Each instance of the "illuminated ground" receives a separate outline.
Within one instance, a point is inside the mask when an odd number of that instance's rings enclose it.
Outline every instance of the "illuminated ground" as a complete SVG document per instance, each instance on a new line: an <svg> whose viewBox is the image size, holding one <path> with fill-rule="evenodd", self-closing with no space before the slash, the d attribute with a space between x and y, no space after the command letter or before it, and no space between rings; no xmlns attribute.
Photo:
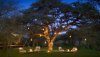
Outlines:
<svg viewBox="0 0 100 57"><path fill-rule="evenodd" d="M28 53L22 54L18 52L18 49L10 49L7 51L1 51L0 49L0 57L100 57L100 51L89 50L87 49L81 49L77 51L79 52L73 53L59 52L55 52L49 53L49 54L43 51L38 53Z"/></svg>

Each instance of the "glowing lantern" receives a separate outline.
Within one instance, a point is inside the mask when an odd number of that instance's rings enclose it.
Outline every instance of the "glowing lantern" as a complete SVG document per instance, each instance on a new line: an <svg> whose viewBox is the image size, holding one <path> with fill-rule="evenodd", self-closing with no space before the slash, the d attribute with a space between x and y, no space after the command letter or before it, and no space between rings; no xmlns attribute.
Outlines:
<svg viewBox="0 0 100 57"><path fill-rule="evenodd" d="M23 50L23 48L21 47L19 47L19 50Z"/></svg>
<svg viewBox="0 0 100 57"><path fill-rule="evenodd" d="M78 49L75 47L73 47L71 51L72 52L76 52Z"/></svg>
<svg viewBox="0 0 100 57"><path fill-rule="evenodd" d="M25 51L21 46L19 49L19 52L24 53L26 53L26 49Z"/></svg>
<svg viewBox="0 0 100 57"><path fill-rule="evenodd" d="M70 52L69 48L68 50L67 48L67 52Z"/></svg>
<svg viewBox="0 0 100 57"><path fill-rule="evenodd" d="M33 52L33 50L31 49L29 49L29 52Z"/></svg>
<svg viewBox="0 0 100 57"><path fill-rule="evenodd" d="M33 51L38 52L40 51L40 46L36 46L35 50Z"/></svg>
<svg viewBox="0 0 100 57"><path fill-rule="evenodd" d="M47 52L48 53L50 53L49 49Z"/></svg>
<svg viewBox="0 0 100 57"><path fill-rule="evenodd" d="M62 47L58 47L58 49L60 52L64 52L64 49Z"/></svg>

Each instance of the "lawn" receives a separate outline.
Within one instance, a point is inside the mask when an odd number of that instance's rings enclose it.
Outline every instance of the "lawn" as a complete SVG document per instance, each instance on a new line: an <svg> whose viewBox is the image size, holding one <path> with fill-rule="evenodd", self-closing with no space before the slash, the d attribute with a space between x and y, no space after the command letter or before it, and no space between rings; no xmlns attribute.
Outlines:
<svg viewBox="0 0 100 57"><path fill-rule="evenodd" d="M0 50L0 57L100 57L100 51L96 51L87 49L79 49L78 52L74 53L61 52L57 52L47 53L44 51L42 51L38 53L20 53L19 54L18 49L14 48L15 49L9 49L6 51Z"/></svg>

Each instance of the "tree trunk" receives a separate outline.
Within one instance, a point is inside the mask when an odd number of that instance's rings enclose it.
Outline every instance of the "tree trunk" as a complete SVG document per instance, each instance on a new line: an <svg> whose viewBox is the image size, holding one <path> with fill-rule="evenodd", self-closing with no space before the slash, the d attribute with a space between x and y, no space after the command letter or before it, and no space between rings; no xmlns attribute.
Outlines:
<svg viewBox="0 0 100 57"><path fill-rule="evenodd" d="M53 49L53 42L51 41L49 42L48 43L48 52L47 50L48 53L52 51Z"/></svg>

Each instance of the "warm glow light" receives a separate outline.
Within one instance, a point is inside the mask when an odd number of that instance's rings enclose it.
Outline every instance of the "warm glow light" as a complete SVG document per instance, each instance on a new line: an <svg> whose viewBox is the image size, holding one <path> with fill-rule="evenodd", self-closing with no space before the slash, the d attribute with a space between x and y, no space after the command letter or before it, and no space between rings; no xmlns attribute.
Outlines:
<svg viewBox="0 0 100 57"><path fill-rule="evenodd" d="M60 32L57 34L62 34Z"/></svg>
<svg viewBox="0 0 100 57"><path fill-rule="evenodd" d="M75 47L73 47L71 51L72 52L76 52L78 49Z"/></svg>
<svg viewBox="0 0 100 57"><path fill-rule="evenodd" d="M35 50L33 51L38 52L40 51L40 46L36 46Z"/></svg>
<svg viewBox="0 0 100 57"><path fill-rule="evenodd" d="M77 50L77 47L73 47L70 51L70 49L67 49L67 52L77 52L78 48Z"/></svg>
<svg viewBox="0 0 100 57"><path fill-rule="evenodd" d="M70 35L69 37L71 38L73 36Z"/></svg>
<svg viewBox="0 0 100 57"><path fill-rule="evenodd" d="M47 30L43 33L47 33L48 31Z"/></svg>
<svg viewBox="0 0 100 57"><path fill-rule="evenodd" d="M52 50L52 48L49 49Z"/></svg>
<svg viewBox="0 0 100 57"><path fill-rule="evenodd" d="M58 49L60 52L64 52L64 49L62 47L58 47Z"/></svg>
<svg viewBox="0 0 100 57"><path fill-rule="evenodd" d="M19 50L23 50L23 48L21 47L19 47Z"/></svg>
<svg viewBox="0 0 100 57"><path fill-rule="evenodd" d="M42 36L40 33L40 38Z"/></svg>
<svg viewBox="0 0 100 57"><path fill-rule="evenodd" d="M50 53L49 49L47 52L48 53Z"/></svg>
<svg viewBox="0 0 100 57"><path fill-rule="evenodd" d="M45 45L47 43L45 40Z"/></svg>
<svg viewBox="0 0 100 57"><path fill-rule="evenodd" d="M29 27L28 28L29 30Z"/></svg>
<svg viewBox="0 0 100 57"><path fill-rule="evenodd" d="M33 52L33 50L31 49L29 49L29 52Z"/></svg>
<svg viewBox="0 0 100 57"><path fill-rule="evenodd" d="M17 36L19 36L19 34L11 33L12 35L16 37Z"/></svg>
<svg viewBox="0 0 100 57"><path fill-rule="evenodd" d="M67 49L67 53L68 52L71 50Z"/></svg>
<svg viewBox="0 0 100 57"><path fill-rule="evenodd" d="M56 34L56 33L57 32L53 33Z"/></svg>
<svg viewBox="0 0 100 57"><path fill-rule="evenodd" d="M86 41L88 39L85 38L84 40Z"/></svg>
<svg viewBox="0 0 100 57"><path fill-rule="evenodd" d="M19 49L20 54L21 53L26 53L26 49L25 51L21 46Z"/></svg>
<svg viewBox="0 0 100 57"><path fill-rule="evenodd" d="M47 52L51 52L53 50L52 45L53 47L53 42L50 42L49 45L49 47Z"/></svg>
<svg viewBox="0 0 100 57"><path fill-rule="evenodd" d="M42 30L44 30L43 28Z"/></svg>
<svg viewBox="0 0 100 57"><path fill-rule="evenodd" d="M29 41L32 41L32 37L31 40Z"/></svg>

